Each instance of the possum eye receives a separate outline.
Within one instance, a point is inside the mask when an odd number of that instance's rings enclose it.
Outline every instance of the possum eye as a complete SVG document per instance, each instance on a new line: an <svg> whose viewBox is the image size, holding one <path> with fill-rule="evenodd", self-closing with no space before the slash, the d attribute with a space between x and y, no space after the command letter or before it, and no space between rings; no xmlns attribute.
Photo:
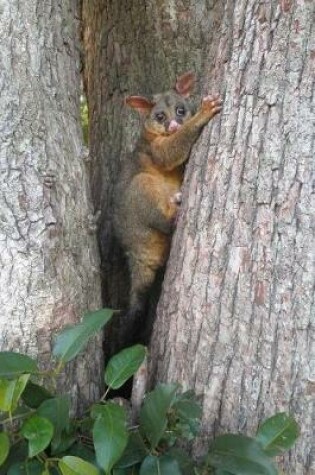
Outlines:
<svg viewBox="0 0 315 475"><path fill-rule="evenodd" d="M177 107L176 110L176 115L179 116L184 116L186 112L185 108L181 106L179 107Z"/></svg>
<svg viewBox="0 0 315 475"><path fill-rule="evenodd" d="M160 123L162 123L165 119L165 114L162 112L160 112L155 115L155 119Z"/></svg>

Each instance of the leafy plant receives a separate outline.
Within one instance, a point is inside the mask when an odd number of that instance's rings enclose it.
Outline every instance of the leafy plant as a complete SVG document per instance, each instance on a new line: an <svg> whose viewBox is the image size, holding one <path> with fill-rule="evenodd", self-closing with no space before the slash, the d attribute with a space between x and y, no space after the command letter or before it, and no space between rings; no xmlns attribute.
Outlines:
<svg viewBox="0 0 315 475"><path fill-rule="evenodd" d="M42 371L34 360L27 356L12 352L0 352L0 422L2 429L0 433L0 474L17 475L185 475L276 475L278 471L271 457L280 455L291 447L298 436L298 427L293 418L283 413L277 414L263 423L254 438L238 434L219 435L212 443L202 462L197 465L177 443L184 440L191 441L197 436L201 417L201 408L192 391L182 392L179 384L158 384L154 390L146 395L139 417L139 424L135 426L131 423L128 409L108 399L109 390L120 388L139 368L146 356L146 349L140 344L125 349L116 355L108 362L104 375L106 390L100 401L92 406L81 420L70 416L70 400L68 396L55 394L45 387L46 382L50 387L55 387L58 376L63 367L83 350L89 339L112 319L113 311L104 309L85 316L79 324L66 328L57 336L53 352L54 359L51 370Z"/></svg>

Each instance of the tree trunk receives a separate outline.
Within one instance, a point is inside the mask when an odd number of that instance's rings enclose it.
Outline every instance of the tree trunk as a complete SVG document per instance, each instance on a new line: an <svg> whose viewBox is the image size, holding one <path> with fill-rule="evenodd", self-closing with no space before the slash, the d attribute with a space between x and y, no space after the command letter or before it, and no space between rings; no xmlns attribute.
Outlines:
<svg viewBox="0 0 315 475"><path fill-rule="evenodd" d="M311 49L310 38L314 40L313 5L309 2L255 2L237 1L226 4L224 16L217 32L218 43L208 47L217 49L214 67L205 69L204 82L212 92L220 92L224 100L224 107L220 117L207 127L192 156L187 169L182 210L174 240L151 346L151 374L155 380L176 381L203 394L203 441L196 450L199 454L214 433L229 431L243 431L253 434L261 420L277 411L288 411L296 417L301 426L301 437L284 464L287 473L300 474L315 473L314 396L315 392L314 285L314 195L311 189L311 170L314 158L314 117L311 111L314 89L314 53Z"/></svg>
<svg viewBox="0 0 315 475"><path fill-rule="evenodd" d="M94 200L102 210L102 243L105 301L121 307L127 293L124 268L112 234L111 221L112 193L120 166L133 146L139 127L134 118L122 108L124 94L160 92L172 86L176 74L194 68L201 78L199 88L203 93L219 92L224 100L224 110L204 131L190 158L183 189L184 200L173 244L151 346L151 380L174 380L203 394L203 439L197 444L196 453L201 453L210 437L222 431L242 431L252 434L261 420L277 411L288 410L300 421L302 434L296 447L283 463L289 474L315 473L314 419L315 339L312 333L314 270L314 229L311 224L314 213L314 197L311 193L311 162L314 152L311 109L314 74L311 64L314 59L312 20L313 6L311 1L204 1L122 2L86 0L84 4L85 40L87 54L86 79L91 118L91 144L94 175Z"/></svg>
<svg viewBox="0 0 315 475"><path fill-rule="evenodd" d="M0 27L1 31L0 77L1 85L0 108L1 146L1 206L0 229L1 280L0 348L24 352L34 356L45 366L51 357L52 336L66 324L77 322L85 311L100 307L99 263L96 238L89 232L88 217L91 212L87 166L84 161L79 109L80 81L79 33L78 6L75 1L58 2L31 0L24 2L8 0L1 3ZM99 394L101 363L100 337L91 344L89 351L66 370L62 387L70 388L75 401L79 400L82 407Z"/></svg>

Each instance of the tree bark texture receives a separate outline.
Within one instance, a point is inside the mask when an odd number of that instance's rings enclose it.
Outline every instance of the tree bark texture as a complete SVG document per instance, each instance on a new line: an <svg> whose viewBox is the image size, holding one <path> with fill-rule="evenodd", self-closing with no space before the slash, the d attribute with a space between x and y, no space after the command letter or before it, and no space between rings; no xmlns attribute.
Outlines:
<svg viewBox="0 0 315 475"><path fill-rule="evenodd" d="M51 357L52 336L66 324L77 322L84 312L101 307L98 248L95 235L89 233L89 216L92 212L89 193L88 170L83 158L82 133L80 125L79 102L80 93L79 10L76 1L7 0L0 3L0 82L1 86L0 107L1 142L0 147L1 181L0 249L1 275L0 349L24 352L37 357L44 367ZM90 344L89 351L66 369L62 389L70 389L75 402L79 399L82 406L95 399L99 392L102 362L100 337Z"/></svg>
<svg viewBox="0 0 315 475"><path fill-rule="evenodd" d="M193 68L200 76L199 90L203 93L220 93L224 101L223 111L204 131L193 152L186 170L183 204L174 238L151 346L151 380L177 381L203 395L203 436L196 446L195 454L200 454L212 436L223 431L240 431L253 434L262 419L282 410L291 412L301 424L301 438L283 464L288 474L315 474L314 417L315 377L314 294L314 194L311 188L311 174L314 161L313 115L314 95L314 2L305 0L259 1L255 0L207 1L85 1L83 10L86 54L86 80L91 122L90 141L92 150L94 201L102 209L101 236L105 302L120 306L125 302L126 288L124 268L111 229L112 195L120 165L132 148L139 128L136 119L123 108L123 97L128 94L159 92L169 88L177 74Z"/></svg>
<svg viewBox="0 0 315 475"><path fill-rule="evenodd" d="M209 46L210 51L217 50L214 62L209 61L204 73L204 84L222 95L224 102L223 112L203 133L187 168L182 209L168 265L163 294L158 309L151 349L151 373L155 380L176 381L203 394L203 433L205 442L214 434L226 431L243 431L253 434L261 420L278 411L291 412L301 425L301 438L284 463L287 474L315 474L315 359L314 308L315 256L314 227L315 202L312 190L312 169L314 165L314 3L306 1L292 2L273 2L239 1L224 3L224 15L216 36L216 43Z"/></svg>

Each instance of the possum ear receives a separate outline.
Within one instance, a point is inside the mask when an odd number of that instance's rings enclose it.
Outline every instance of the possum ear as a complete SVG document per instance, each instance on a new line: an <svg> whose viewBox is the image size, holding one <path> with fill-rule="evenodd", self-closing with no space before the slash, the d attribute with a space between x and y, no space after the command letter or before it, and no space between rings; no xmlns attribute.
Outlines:
<svg viewBox="0 0 315 475"><path fill-rule="evenodd" d="M155 103L151 101L145 97L141 96L129 96L125 98L125 104L131 107L136 110L140 113L143 114L147 114L151 111L155 104Z"/></svg>
<svg viewBox="0 0 315 475"><path fill-rule="evenodd" d="M196 79L195 74L191 71L186 73L185 73L177 78L175 86L175 91L184 97L189 97L194 88Z"/></svg>

